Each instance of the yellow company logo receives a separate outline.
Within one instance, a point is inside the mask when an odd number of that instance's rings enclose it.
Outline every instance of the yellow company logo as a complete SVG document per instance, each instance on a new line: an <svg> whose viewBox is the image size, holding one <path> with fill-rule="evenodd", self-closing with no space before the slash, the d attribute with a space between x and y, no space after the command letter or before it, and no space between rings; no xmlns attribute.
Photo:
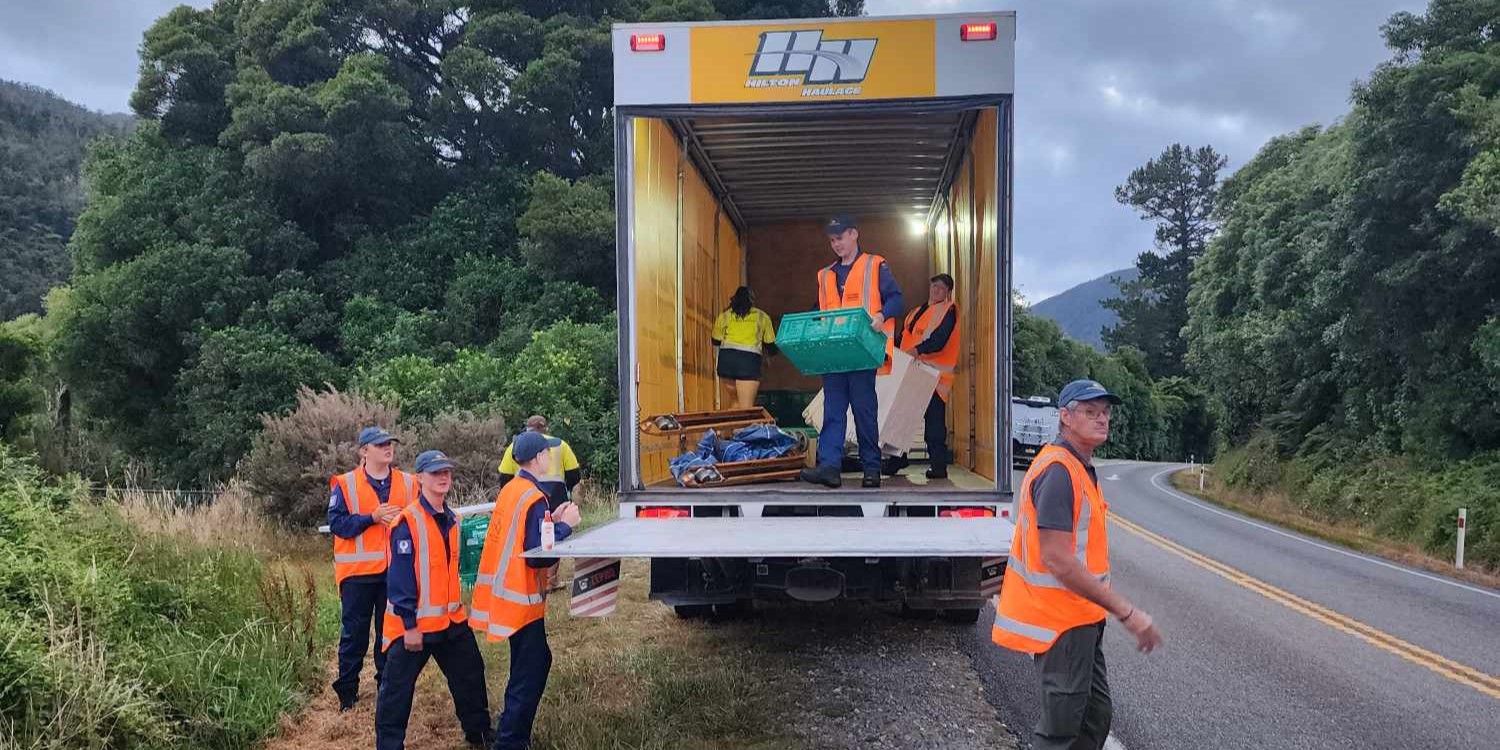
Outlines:
<svg viewBox="0 0 1500 750"><path fill-rule="evenodd" d="M865 80L879 40L874 38L835 40L824 40L822 30L793 30L761 32L759 45L751 63L745 88L784 87L802 87L801 97L860 95L862 87L855 85Z"/></svg>
<svg viewBox="0 0 1500 750"><path fill-rule="evenodd" d="M724 25L695 28L692 32L692 101L697 102L805 101L823 99L877 99L933 96L935 89L935 26L931 20L827 23L820 28Z"/></svg>

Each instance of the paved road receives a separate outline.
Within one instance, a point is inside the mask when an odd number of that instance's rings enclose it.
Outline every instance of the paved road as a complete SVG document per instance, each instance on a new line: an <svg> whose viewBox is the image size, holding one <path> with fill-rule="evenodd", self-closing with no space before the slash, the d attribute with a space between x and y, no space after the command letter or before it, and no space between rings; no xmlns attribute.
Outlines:
<svg viewBox="0 0 1500 750"><path fill-rule="evenodd" d="M1218 748L1443 748L1500 748L1500 593L1376 560L1208 506L1166 488L1168 464L1100 462L1101 483L1117 522L1111 525L1113 580L1123 593L1153 614L1167 641L1164 649L1147 656L1135 652L1128 634L1112 623L1105 634L1114 706L1114 738L1126 748L1156 750ZM1005 722L1026 734L1037 718L1037 699L1029 659L991 645L987 612L964 643Z"/></svg>

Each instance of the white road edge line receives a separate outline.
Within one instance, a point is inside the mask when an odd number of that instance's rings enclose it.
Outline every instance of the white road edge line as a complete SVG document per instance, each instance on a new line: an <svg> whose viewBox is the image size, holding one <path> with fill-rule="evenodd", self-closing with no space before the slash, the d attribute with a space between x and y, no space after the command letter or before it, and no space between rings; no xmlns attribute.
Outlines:
<svg viewBox="0 0 1500 750"><path fill-rule="evenodd" d="M1103 747L1103 750L1126 750L1126 746L1111 733L1107 738Z"/></svg>
<svg viewBox="0 0 1500 750"><path fill-rule="evenodd" d="M1149 480L1152 486L1172 498L1199 508L1225 517L1308 545L1428 580L1499 599L1500 593L1461 583L1441 577L1421 572L1385 561L1311 540L1289 532L1251 520L1206 504L1163 485L1158 480L1164 475L1181 470L1186 467L1178 466L1157 472Z"/></svg>

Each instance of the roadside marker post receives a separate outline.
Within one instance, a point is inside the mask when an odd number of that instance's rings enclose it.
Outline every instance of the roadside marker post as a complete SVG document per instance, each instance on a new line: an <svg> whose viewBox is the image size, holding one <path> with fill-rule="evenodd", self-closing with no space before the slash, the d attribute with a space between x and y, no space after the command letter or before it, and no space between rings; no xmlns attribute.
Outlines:
<svg viewBox="0 0 1500 750"><path fill-rule="evenodd" d="M1464 569L1465 535L1466 533L1466 520L1467 512L1466 508L1460 508L1458 512L1455 567L1459 570Z"/></svg>

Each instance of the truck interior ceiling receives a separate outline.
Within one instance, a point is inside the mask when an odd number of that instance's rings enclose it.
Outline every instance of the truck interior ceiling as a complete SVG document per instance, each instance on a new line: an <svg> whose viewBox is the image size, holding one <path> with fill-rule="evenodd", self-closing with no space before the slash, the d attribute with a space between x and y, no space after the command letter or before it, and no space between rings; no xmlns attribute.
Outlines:
<svg viewBox="0 0 1500 750"><path fill-rule="evenodd" d="M997 308L1002 255L999 132L1008 113L993 101L966 107L942 106L924 110L867 108L697 112L633 117L623 145L630 150L629 221L634 255L629 286L634 290L631 357L636 366L631 404L639 417L731 408L716 379L711 327L739 285L751 286L757 306L779 324L783 315L817 309L816 272L836 260L821 226L832 216L844 212L858 218L861 249L886 257L910 311L927 301L930 277L943 272L954 276L962 350L948 409L948 444L953 464L947 479L926 479L921 429L915 430L911 465L886 486L911 491L995 493L997 489L997 324L1006 317ZM820 388L820 379L801 374L783 357L771 357L763 374L759 401L783 428L806 427L802 412ZM685 440L637 433L629 450L637 450L637 491L675 491L667 463L683 451ZM792 482L735 487L736 492L817 492L812 486Z"/></svg>

